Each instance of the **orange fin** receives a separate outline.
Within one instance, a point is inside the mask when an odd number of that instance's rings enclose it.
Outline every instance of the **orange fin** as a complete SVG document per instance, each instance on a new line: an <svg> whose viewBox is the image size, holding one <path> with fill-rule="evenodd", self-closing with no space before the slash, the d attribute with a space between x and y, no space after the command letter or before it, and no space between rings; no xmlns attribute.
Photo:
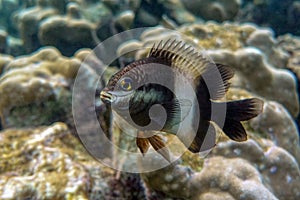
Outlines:
<svg viewBox="0 0 300 200"><path fill-rule="evenodd" d="M144 156L147 152L150 146L149 142L147 138L136 138L136 143L138 147L143 155Z"/></svg>
<svg viewBox="0 0 300 200"><path fill-rule="evenodd" d="M153 135L155 136L152 136L148 138L147 138L150 143L155 150L157 152L162 156L169 162L171 162L170 159L170 154L168 149L165 144L165 143L161 137L157 135Z"/></svg>

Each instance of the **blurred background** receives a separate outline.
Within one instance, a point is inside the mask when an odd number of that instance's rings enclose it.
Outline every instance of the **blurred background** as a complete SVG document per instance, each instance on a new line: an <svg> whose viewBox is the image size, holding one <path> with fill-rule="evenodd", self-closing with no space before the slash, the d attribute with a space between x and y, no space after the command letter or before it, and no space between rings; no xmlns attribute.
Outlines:
<svg viewBox="0 0 300 200"><path fill-rule="evenodd" d="M292 0L98 0L0 0L0 164L0 199L149 199L185 199L202 200L223 199L258 200L282 199L287 200L300 199L299 98L300 62L300 1ZM102 74L95 69L103 70L103 83L98 83L95 93L95 103L90 112L95 113L101 126L108 138L123 148L138 151L134 143L123 139L122 131L113 126L109 110L100 102L99 92L111 75L127 64L146 55L146 51L143 47L168 37L174 37L205 49L208 56L216 62L228 65L236 71L231 88L226 96L228 100L256 97L263 99L265 103L263 113L248 122L243 123L250 139L243 143L236 143L221 134L217 146L204 158L186 151L178 161L167 167L150 173L134 174L117 171L100 163L88 154L79 140L72 113L72 92L79 68L84 63L96 74ZM146 28L131 39L118 41L119 46L114 50L119 59L107 64L92 51L99 44L114 35L135 28ZM120 156L112 152L106 159L111 159L117 162ZM87 112L84 105L79 112ZM106 54L105 49L101 49L101 54ZM86 84L87 89L95 87Z"/></svg>

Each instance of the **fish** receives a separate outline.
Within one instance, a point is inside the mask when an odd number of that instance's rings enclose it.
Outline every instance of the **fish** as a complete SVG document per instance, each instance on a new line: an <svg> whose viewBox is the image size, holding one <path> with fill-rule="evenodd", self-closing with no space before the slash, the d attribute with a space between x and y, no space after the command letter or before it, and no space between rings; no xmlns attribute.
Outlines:
<svg viewBox="0 0 300 200"><path fill-rule="evenodd" d="M177 136L190 152L195 153L201 153L213 148L216 144L216 135L218 126L232 141L242 142L247 140L247 134L241 122L249 120L255 117L261 113L263 109L263 100L257 98L253 98L231 101L221 101L230 87L230 79L234 76L234 72L233 68L223 64L215 63L207 58L201 51L194 46L183 41L175 39L169 39L165 41L162 40L154 44L146 57L135 61L127 65L112 76L101 92L100 97L103 102L108 105L123 119L130 122L131 125L137 126L138 132L136 139L136 144L142 154L145 155L149 149L150 145L167 160L170 161L169 151L166 147L166 143L163 139L162 134L172 134ZM189 126L196 127L193 134L193 129L188 129L181 134L180 124L186 121ZM193 89L194 96L187 94L179 95L188 89L187 84ZM183 81L178 81L178 73L183 77ZM160 109L164 109L165 113L161 114ZM157 112L153 108L158 105ZM153 126L148 126L151 122ZM151 111L154 112L151 117ZM194 108L198 106L198 110Z"/></svg>

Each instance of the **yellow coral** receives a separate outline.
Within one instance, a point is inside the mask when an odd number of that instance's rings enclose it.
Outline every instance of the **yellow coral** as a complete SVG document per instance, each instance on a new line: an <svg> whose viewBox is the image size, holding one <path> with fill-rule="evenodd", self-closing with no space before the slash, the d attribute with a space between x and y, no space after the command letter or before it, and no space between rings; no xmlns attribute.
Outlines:
<svg viewBox="0 0 300 200"><path fill-rule="evenodd" d="M76 196L76 199L88 199L89 191L89 185L93 183L86 166L98 167L99 172L104 167L99 164L90 157L86 155L85 151L78 140L71 135L66 125L62 123L56 123L48 127L41 127L33 129L8 129L0 133L1 138L0 149L0 180L5 180L0 182L0 195L2 198L15 199L23 199L29 196L38 199L72 199ZM110 170L103 172L111 174Z"/></svg>

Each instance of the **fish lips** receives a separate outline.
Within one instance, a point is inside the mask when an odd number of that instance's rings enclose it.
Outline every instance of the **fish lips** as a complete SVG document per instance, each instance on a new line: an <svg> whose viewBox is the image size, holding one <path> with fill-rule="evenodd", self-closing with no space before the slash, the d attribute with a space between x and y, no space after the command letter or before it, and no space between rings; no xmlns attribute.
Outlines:
<svg viewBox="0 0 300 200"><path fill-rule="evenodd" d="M133 92L131 91L112 91L102 90L100 94L100 96L101 100L105 103L109 103L110 104L116 102L117 98L119 98L119 99L127 96L131 94Z"/></svg>
<svg viewBox="0 0 300 200"><path fill-rule="evenodd" d="M115 100L114 94L113 96L109 91L103 90L102 90L100 94L100 98L104 103L109 104L114 102Z"/></svg>

